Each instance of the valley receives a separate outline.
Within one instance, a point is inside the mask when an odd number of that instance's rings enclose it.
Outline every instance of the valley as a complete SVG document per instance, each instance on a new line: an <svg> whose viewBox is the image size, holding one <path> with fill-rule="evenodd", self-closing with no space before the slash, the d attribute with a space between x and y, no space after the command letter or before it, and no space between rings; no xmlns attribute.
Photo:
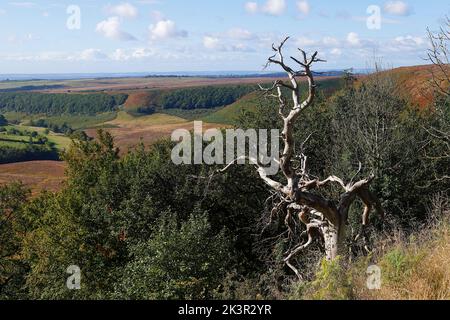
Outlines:
<svg viewBox="0 0 450 320"><path fill-rule="evenodd" d="M72 140L81 138L96 139L98 129L102 129L112 134L122 156L140 144L149 147L160 139L169 137L174 130L181 129L193 130L193 120L200 120L204 122L204 129L234 126L244 111L254 111L263 99L257 88L257 84L269 85L275 80L269 77L241 78L157 77L143 78L87 79L50 81L44 80L20 81L0 81L0 99L22 99L29 99L34 104L32 109L27 105L20 105L15 110L12 103L0 106L0 111L9 123L4 130L15 129L40 134L52 145L56 152L60 154L69 148ZM56 191L64 179L64 163L53 157L40 156L36 157L28 156L28 159L12 160L0 165L0 185L16 180L21 181L31 188L34 193L44 190ZM394 69L391 74L408 80L409 92L418 93L411 97L421 105L425 104L419 85L429 77L427 66ZM341 77L318 77L319 90L326 96L330 96L344 84ZM7 146L22 149L29 143L29 137L19 135L12 138L4 132L0 137L0 148ZM58 112L58 105L48 101L46 97L60 101L62 112ZM41 110L39 104L40 99L48 106ZM412 74L420 75L420 77L408 77ZM89 106L91 95L93 106ZM360 76L359 81L365 78ZM110 103L109 97L113 97Z"/></svg>

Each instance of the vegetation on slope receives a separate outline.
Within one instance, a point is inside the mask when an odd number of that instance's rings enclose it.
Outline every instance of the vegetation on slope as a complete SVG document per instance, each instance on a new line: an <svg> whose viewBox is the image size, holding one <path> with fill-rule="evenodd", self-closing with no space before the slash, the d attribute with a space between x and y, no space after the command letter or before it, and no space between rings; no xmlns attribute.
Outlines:
<svg viewBox="0 0 450 320"><path fill-rule="evenodd" d="M58 159L58 154L56 142L63 142L55 136L52 136L52 140L49 135L50 134L40 133L37 131L31 131L22 127L14 126L0 127L0 164L5 163L33 160L54 160Z"/></svg>
<svg viewBox="0 0 450 320"><path fill-rule="evenodd" d="M437 211L444 210L439 216L438 224L422 225L411 235L406 235L401 230L383 234L383 238L378 239L384 244L368 256L349 262L342 259L332 262L323 261L313 280L307 283L294 284L289 295L289 299L338 300L347 300L351 299L366 300L450 300L450 268L447 263L450 259L450 208L446 202L445 207L433 208ZM366 273L370 266L377 266L380 271L380 287L369 288L367 284L370 274Z"/></svg>
<svg viewBox="0 0 450 320"><path fill-rule="evenodd" d="M33 93L25 93L14 92L10 93L0 93L0 112L23 112L29 114L59 115L63 114L94 115L98 113L115 111L117 107L123 104L128 96L124 95L109 95L100 93L90 94L55 94Z"/></svg>
<svg viewBox="0 0 450 320"><path fill-rule="evenodd" d="M232 124L236 124L241 116L247 112L254 112L263 101L261 92L256 91L244 96L232 104L220 109L215 112L202 117L201 119L206 122L215 123ZM341 89L343 85L342 79L334 78L336 79L318 80L318 86L320 89L320 94L324 97L328 97ZM306 85L301 83L301 90L306 91Z"/></svg>

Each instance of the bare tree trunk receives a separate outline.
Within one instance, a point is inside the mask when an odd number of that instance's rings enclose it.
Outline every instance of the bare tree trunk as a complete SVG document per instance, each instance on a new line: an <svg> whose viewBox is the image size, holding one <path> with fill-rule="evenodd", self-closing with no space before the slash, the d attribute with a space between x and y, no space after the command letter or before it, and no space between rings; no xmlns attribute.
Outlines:
<svg viewBox="0 0 450 320"><path fill-rule="evenodd" d="M303 50L299 49L301 56L300 60L291 56L292 61L301 66L301 71L295 71L284 62L283 47L289 38L286 38L277 48L274 44L272 48L275 54L268 59L267 65L272 64L278 65L287 73L289 81L285 82L277 79L270 88L259 87L268 95L277 99L279 115L283 120L283 128L281 136L284 143L283 152L280 156L280 168L286 180L285 184L275 181L268 176L263 166L259 164L257 159L249 159L257 168L260 178L279 195L280 202L271 212L286 211L286 220L289 229L289 219L294 219L298 213L298 219L306 228L307 242L300 244L288 252L284 261L300 279L301 275L291 260L300 252L308 247L316 238L321 237L324 241L327 260L333 260L345 253L346 226L348 221L348 213L351 206L358 197L366 205L363 214L363 227L368 223L370 211L373 207L383 217L384 213L379 200L368 190L374 176L356 182L352 180L347 183L335 176L331 176L322 181L310 178L307 169L307 156L302 153L295 155L294 124L300 117L304 110L312 105L316 94L316 86L313 73L311 69L312 64L324 61L317 58L317 51L309 59ZM337 202L323 196L319 191L332 183L339 185L343 190ZM308 81L308 96L303 102L300 98L301 96L298 77L306 77ZM292 101L289 105L282 89L292 91ZM220 172L225 170L238 160L237 158ZM299 165L294 164L297 159L301 159Z"/></svg>
<svg viewBox="0 0 450 320"><path fill-rule="evenodd" d="M324 228L323 232L324 236L324 243L327 261L328 260L330 261L336 259L342 251L342 237L343 235L341 231L341 228L332 225Z"/></svg>

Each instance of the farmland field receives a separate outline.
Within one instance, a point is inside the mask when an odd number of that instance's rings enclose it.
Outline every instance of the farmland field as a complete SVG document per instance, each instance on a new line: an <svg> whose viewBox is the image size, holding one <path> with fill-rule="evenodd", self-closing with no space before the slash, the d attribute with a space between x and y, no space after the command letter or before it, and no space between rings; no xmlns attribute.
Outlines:
<svg viewBox="0 0 450 320"><path fill-rule="evenodd" d="M10 183L16 181L20 181L33 191L34 195L42 190L55 191L59 190L65 178L64 177L65 163L57 161L31 161L29 162L23 162L8 164L0 164L0 185Z"/></svg>
<svg viewBox="0 0 450 320"><path fill-rule="evenodd" d="M10 89L19 90L24 87L36 87L35 91L53 93L87 92L92 91L98 92L103 91L127 91L140 90L169 89L195 87L213 85L242 84L252 84L272 81L274 79L262 77L260 78L218 78L184 77L152 77L150 78L125 78L103 79L51 81L44 80L40 81L26 81L0 82L0 90L5 90ZM59 86L56 88L45 89L46 86L50 87L55 86Z"/></svg>

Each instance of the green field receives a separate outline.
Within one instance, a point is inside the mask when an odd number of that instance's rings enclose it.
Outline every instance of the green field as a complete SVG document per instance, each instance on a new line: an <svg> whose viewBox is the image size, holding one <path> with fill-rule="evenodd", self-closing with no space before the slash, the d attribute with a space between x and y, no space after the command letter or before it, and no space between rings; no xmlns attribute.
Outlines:
<svg viewBox="0 0 450 320"><path fill-rule="evenodd" d="M11 123L19 123L23 125L28 125L31 121L35 121L40 119L44 119L50 124L61 126L66 123L70 127L75 130L81 130L100 126L104 123L115 119L117 115L117 112L112 112L102 113L95 115L66 115L66 114L58 116L34 115L30 115L22 113L16 112L7 112L3 114L7 120Z"/></svg>
<svg viewBox="0 0 450 320"><path fill-rule="evenodd" d="M122 126L127 125L140 126L144 125L145 126L152 126L170 124L177 124L184 123L187 121L180 117L170 115L162 113L156 113L151 115L141 116L137 116L131 115L124 111L120 111L115 119L104 124L109 125L115 125Z"/></svg>
<svg viewBox="0 0 450 320"><path fill-rule="evenodd" d="M201 121L212 123L231 124L235 124L240 114L245 110L251 111L255 109L260 102L260 94L256 93L252 93L245 96L236 102L200 119L203 120Z"/></svg>
<svg viewBox="0 0 450 320"><path fill-rule="evenodd" d="M101 113L93 116L83 115L67 115L55 116L44 118L49 122L60 126L65 123L73 129L76 130L81 130L99 126L106 122L110 121L116 118L117 114L116 112L108 112L106 113Z"/></svg>
<svg viewBox="0 0 450 320"><path fill-rule="evenodd" d="M190 121L202 119L207 117L224 108L212 108L210 109L196 109L192 110L176 109L165 109L160 111L162 112L169 115L179 117L187 120Z"/></svg>
<svg viewBox="0 0 450 320"><path fill-rule="evenodd" d="M5 129L14 128L20 131L27 131L31 132L35 131L41 136L46 137L50 142L54 143L55 147L60 151L68 149L71 143L71 139L61 134L49 132L49 134L45 134L45 128L41 128L21 125L10 125L5 127ZM0 132L0 146L7 146L19 148L25 148L30 140L29 136L23 135L12 135L5 132Z"/></svg>

